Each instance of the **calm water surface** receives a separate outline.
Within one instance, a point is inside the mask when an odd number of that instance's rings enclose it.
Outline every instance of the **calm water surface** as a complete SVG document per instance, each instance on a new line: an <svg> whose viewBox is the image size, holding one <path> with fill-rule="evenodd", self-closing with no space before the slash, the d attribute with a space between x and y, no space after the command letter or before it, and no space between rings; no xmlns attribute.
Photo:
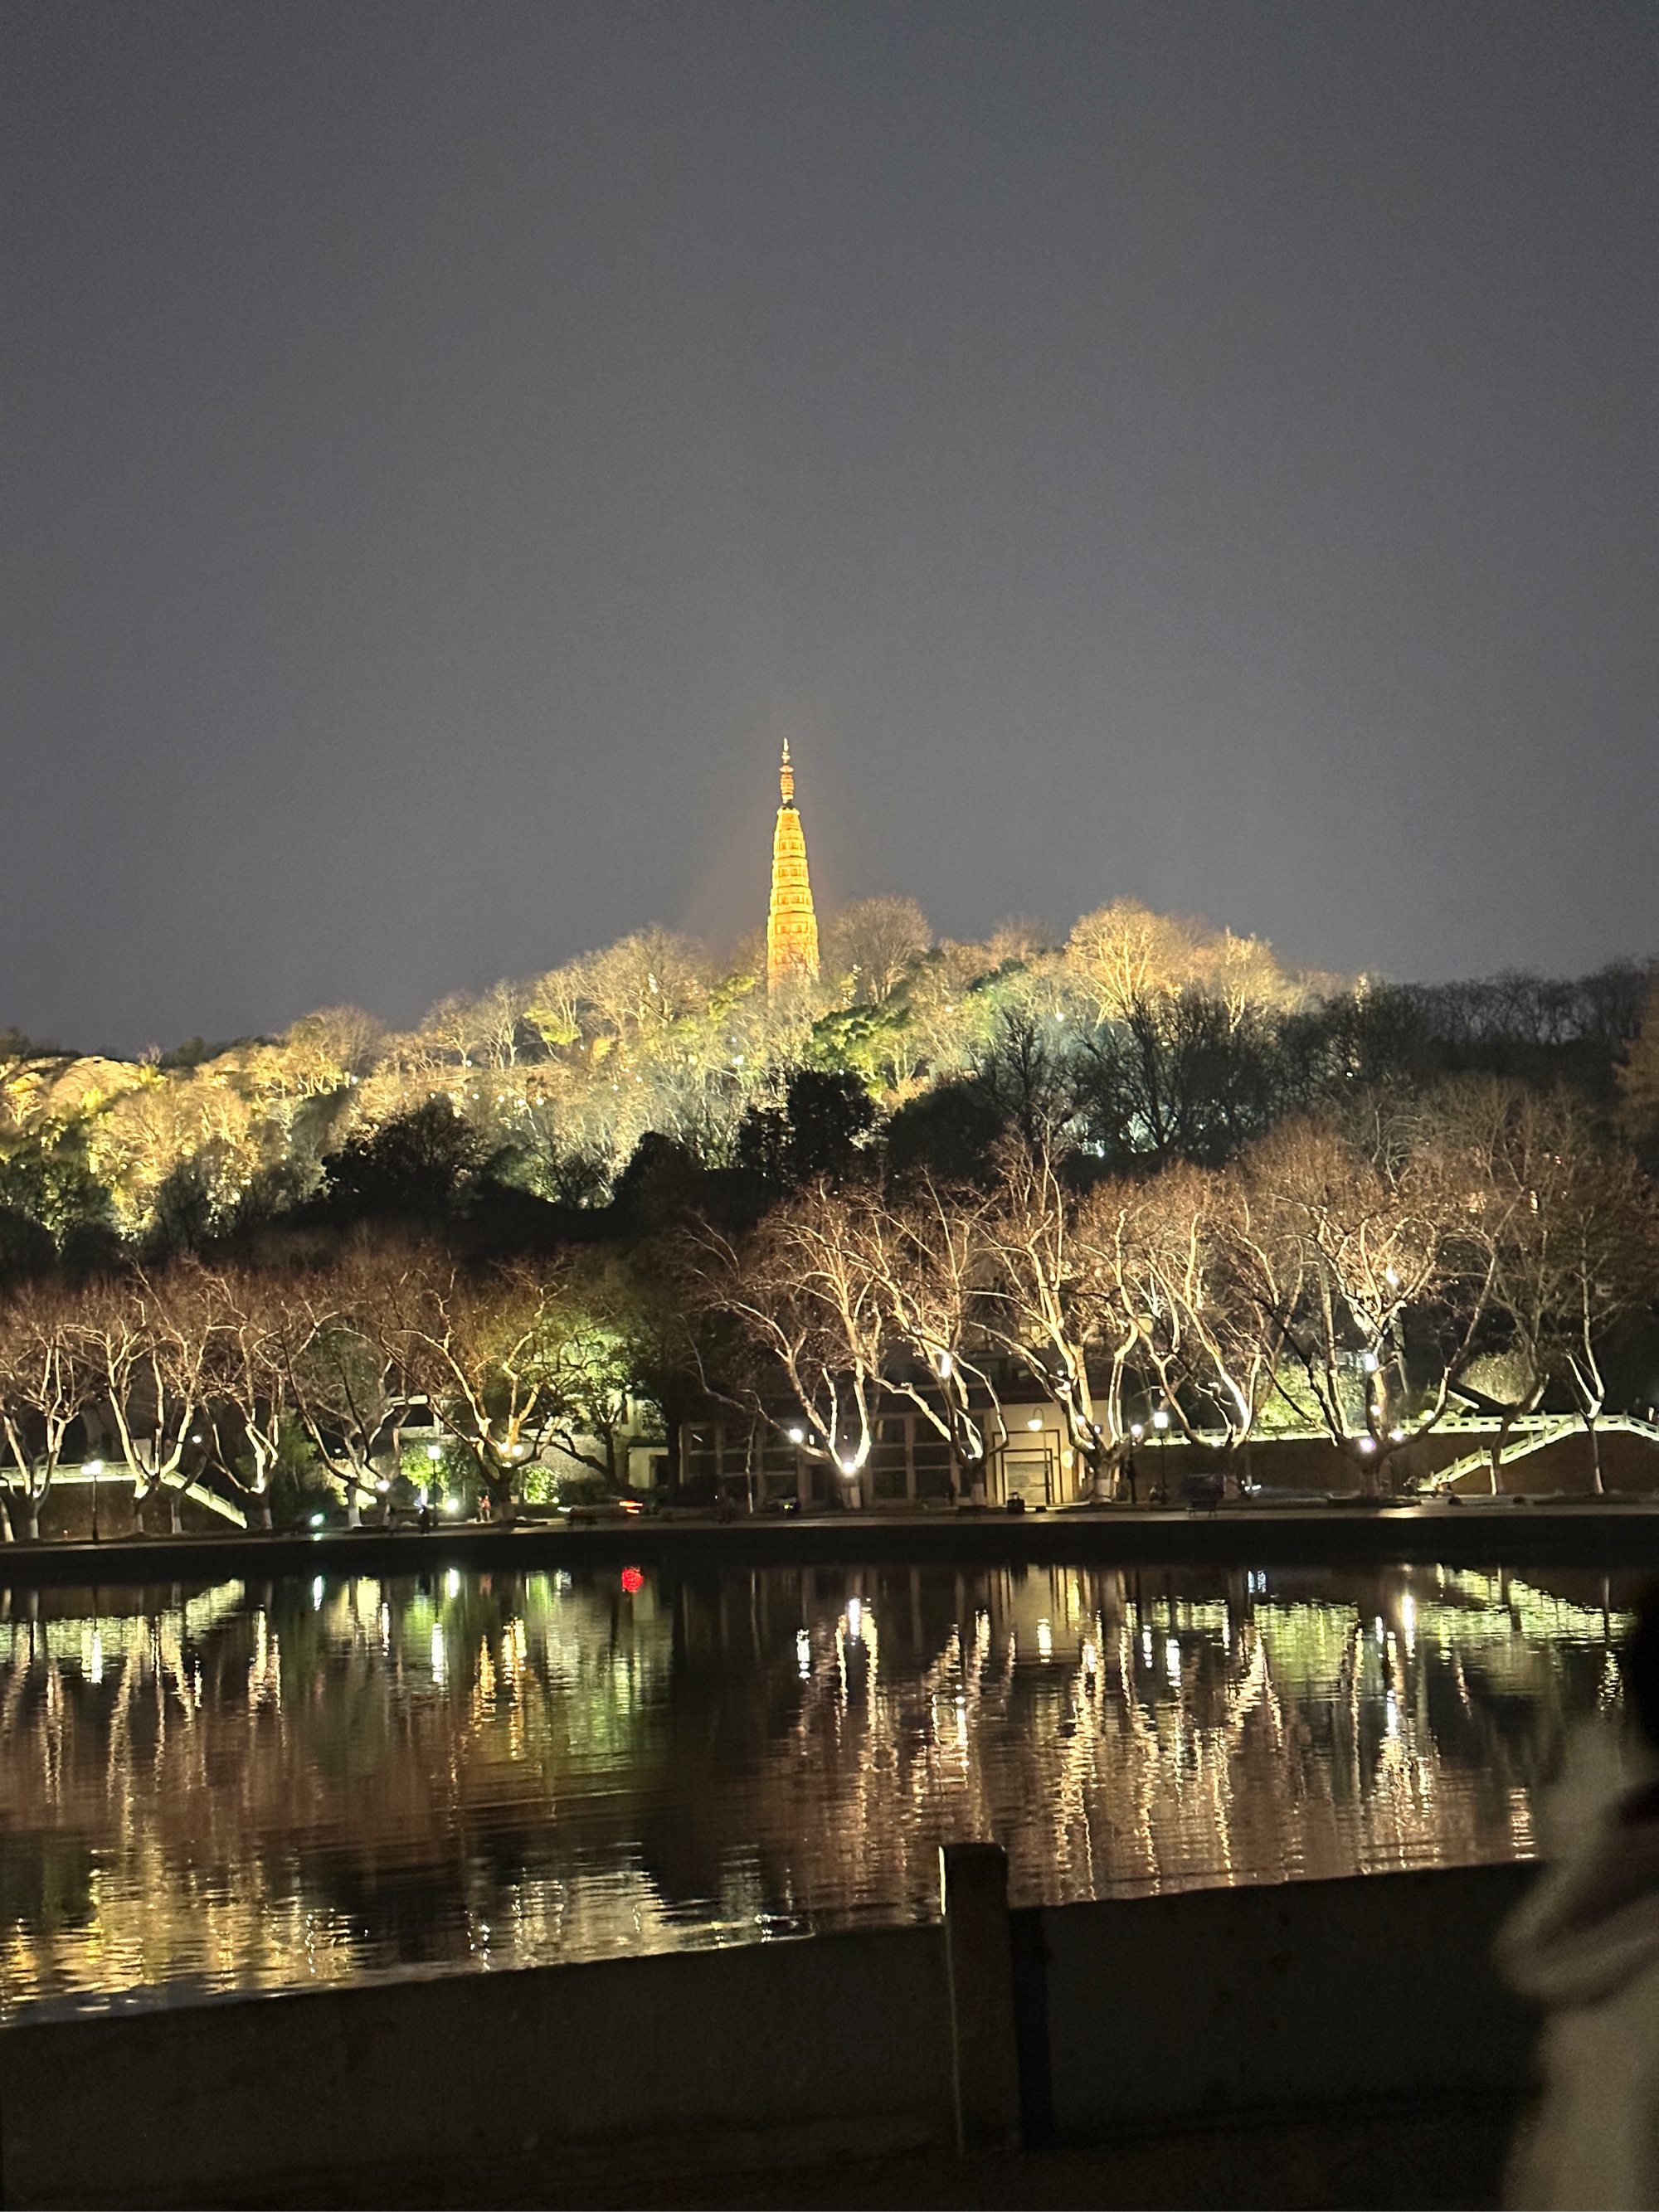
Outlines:
<svg viewBox="0 0 1659 2212"><path fill-rule="evenodd" d="M1529 1856L1537 1802L1573 1721L1616 1699L1612 1654L1630 1590L1598 1575L1259 1570L764 1571L702 1580L656 1572L447 1576L0 1595L0 2013L342 1981L426 1964L481 1969L932 1917L940 1840L991 1837L1008 1849L1016 1904Z"/></svg>

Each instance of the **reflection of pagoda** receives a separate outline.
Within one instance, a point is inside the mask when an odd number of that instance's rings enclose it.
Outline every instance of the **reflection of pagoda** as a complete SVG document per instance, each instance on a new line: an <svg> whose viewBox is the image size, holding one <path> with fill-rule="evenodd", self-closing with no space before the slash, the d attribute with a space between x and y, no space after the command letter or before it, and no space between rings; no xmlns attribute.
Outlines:
<svg viewBox="0 0 1659 2212"><path fill-rule="evenodd" d="M818 943L803 830L793 797L794 781L787 738L783 744L780 781L781 800L776 820L767 943L767 978L769 993L792 977L816 981L819 972Z"/></svg>

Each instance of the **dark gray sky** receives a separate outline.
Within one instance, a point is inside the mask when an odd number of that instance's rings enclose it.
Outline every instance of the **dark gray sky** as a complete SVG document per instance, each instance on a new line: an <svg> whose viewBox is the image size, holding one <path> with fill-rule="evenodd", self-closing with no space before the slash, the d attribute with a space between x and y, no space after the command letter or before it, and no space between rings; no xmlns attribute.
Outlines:
<svg viewBox="0 0 1659 2212"><path fill-rule="evenodd" d="M0 16L0 285L3 285L3 890L0 1018L93 1049L279 1026L311 1006L353 998L404 1024L443 992L540 969L653 920L726 937L763 918L778 740L793 739L819 902L901 890L956 936L1023 911L1061 923L1118 894L1269 936L1294 961L1426 976L1659 951L1654 845L1659 767L1659 18L1651 4L1347 4L729 0L11 5Z"/></svg>

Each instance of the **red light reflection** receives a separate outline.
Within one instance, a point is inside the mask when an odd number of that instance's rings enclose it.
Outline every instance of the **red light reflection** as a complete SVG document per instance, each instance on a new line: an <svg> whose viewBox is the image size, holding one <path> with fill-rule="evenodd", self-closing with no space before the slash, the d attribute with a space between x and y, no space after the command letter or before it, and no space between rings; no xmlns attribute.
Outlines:
<svg viewBox="0 0 1659 2212"><path fill-rule="evenodd" d="M641 1570L635 1566L628 1566L622 1571L621 1581L623 1590L629 1595L636 1594L643 1587L644 1577Z"/></svg>

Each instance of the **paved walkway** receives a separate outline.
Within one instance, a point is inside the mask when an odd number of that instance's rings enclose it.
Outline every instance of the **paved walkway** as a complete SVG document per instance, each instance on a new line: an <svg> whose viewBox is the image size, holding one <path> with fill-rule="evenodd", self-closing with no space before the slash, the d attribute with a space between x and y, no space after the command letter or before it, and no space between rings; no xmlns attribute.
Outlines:
<svg viewBox="0 0 1659 2212"><path fill-rule="evenodd" d="M1136 2136L1105 2145L956 2159L940 2154L768 2172L732 2172L566 2192L555 2174L481 2173L477 2190L464 2196L424 2193L418 2184L358 2197L331 2189L304 2197L240 2198L246 2206L539 2207L556 2212L589 2207L636 2212L731 2208L732 2212L1012 2212L1129 2211L1129 2208L1186 2208L1195 2212L1441 2212L1441 2208L1496 2208L1501 2203L1503 2164L1516 2114L1510 2100L1463 2099L1432 2108L1376 2106L1298 2118L1279 2115L1201 2131Z"/></svg>

